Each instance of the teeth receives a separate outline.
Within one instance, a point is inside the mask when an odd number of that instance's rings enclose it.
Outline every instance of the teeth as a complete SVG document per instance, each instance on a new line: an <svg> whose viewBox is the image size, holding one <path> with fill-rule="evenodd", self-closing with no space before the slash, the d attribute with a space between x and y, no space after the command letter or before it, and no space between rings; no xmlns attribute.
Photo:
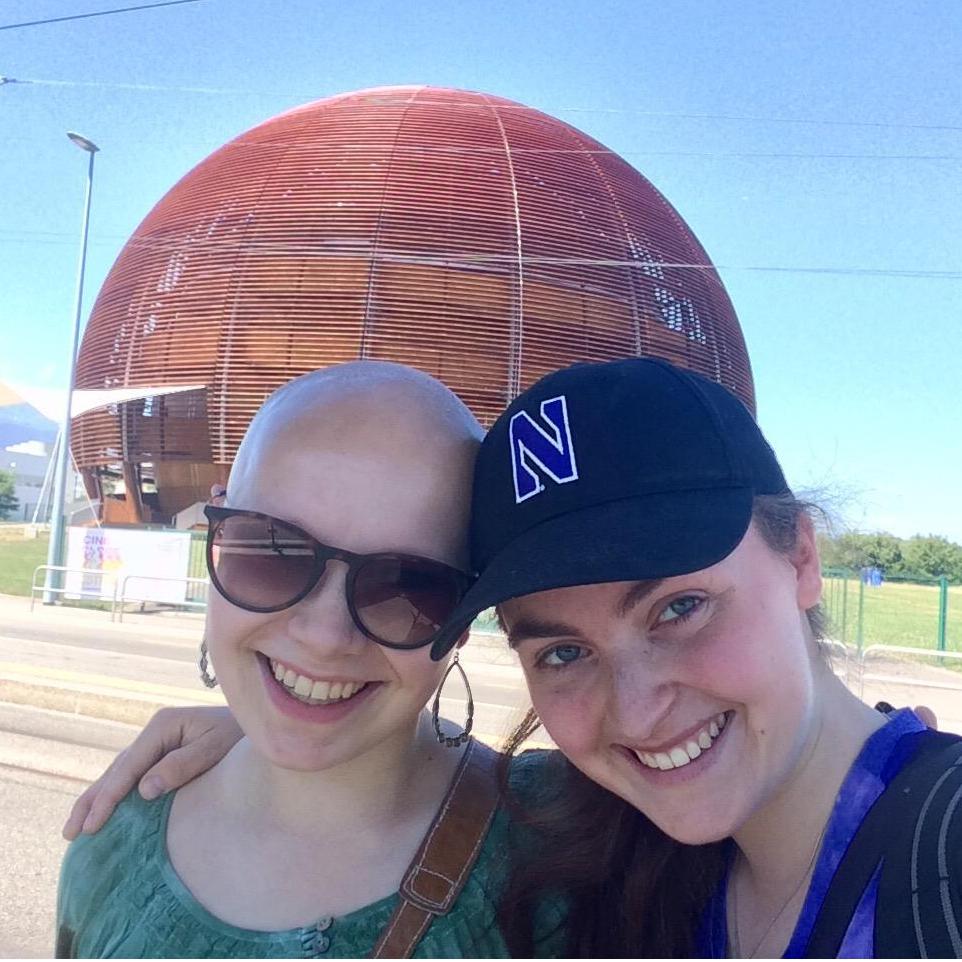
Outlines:
<svg viewBox="0 0 962 962"><path fill-rule="evenodd" d="M285 686L289 694L301 701L310 704L329 704L336 701L346 700L354 696L367 685L363 682L333 682L317 680L299 674L281 663L272 660L270 663L275 679Z"/></svg>
<svg viewBox="0 0 962 962"><path fill-rule="evenodd" d="M672 747L666 752L651 753L636 751L635 753L641 763L649 768L665 771L683 767L699 757L704 752L711 748L713 743L725 726L728 717L722 713L715 717L693 737L684 743Z"/></svg>

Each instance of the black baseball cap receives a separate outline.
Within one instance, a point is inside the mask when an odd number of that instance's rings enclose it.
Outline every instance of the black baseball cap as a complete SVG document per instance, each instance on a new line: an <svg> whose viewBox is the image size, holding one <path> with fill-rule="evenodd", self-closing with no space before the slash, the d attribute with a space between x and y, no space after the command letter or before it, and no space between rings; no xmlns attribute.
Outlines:
<svg viewBox="0 0 962 962"><path fill-rule="evenodd" d="M744 403L719 384L660 359L635 358L611 362L575 365L548 375L517 397L493 425L481 445L475 469L470 540L473 567L480 575L433 643L431 657L440 660L480 612L514 597L574 585L664 578L700 570L721 561L740 543L750 524L754 496L786 493L789 489L775 455Z"/></svg>

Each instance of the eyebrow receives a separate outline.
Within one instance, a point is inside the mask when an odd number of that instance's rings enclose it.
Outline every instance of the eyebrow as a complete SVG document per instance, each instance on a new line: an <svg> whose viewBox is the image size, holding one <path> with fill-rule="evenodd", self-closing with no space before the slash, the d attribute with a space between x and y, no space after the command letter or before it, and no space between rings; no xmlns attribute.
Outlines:
<svg viewBox="0 0 962 962"><path fill-rule="evenodd" d="M565 636L580 635L581 633L563 622L546 621L534 618L522 618L507 632L508 646L514 649L523 641Z"/></svg>
<svg viewBox="0 0 962 962"><path fill-rule="evenodd" d="M617 616L622 617L626 615L645 598L660 587L664 583L664 578L637 581L626 591L616 608Z"/></svg>
<svg viewBox="0 0 962 962"><path fill-rule="evenodd" d="M510 648L515 649L522 641L567 636L581 636L581 632L564 622L543 620L531 617L520 619L509 631L504 624L503 617L501 617L502 626L505 630ZM619 617L624 617L647 596L659 588L665 579L660 578L638 581L632 584L626 591L616 606L616 612Z"/></svg>

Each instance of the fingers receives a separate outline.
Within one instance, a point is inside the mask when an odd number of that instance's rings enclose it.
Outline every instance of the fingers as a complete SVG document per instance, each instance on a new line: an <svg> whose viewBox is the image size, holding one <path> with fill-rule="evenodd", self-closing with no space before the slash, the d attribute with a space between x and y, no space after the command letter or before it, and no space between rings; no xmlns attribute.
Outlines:
<svg viewBox="0 0 962 962"><path fill-rule="evenodd" d="M65 838L72 839L81 833L92 834L99 830L119 803L137 783L143 773L171 748L180 744L182 734L181 719L176 709L164 709L158 710L132 744L120 753L101 776L77 799L62 830Z"/></svg>
<svg viewBox="0 0 962 962"><path fill-rule="evenodd" d="M927 727L938 731L938 720L934 711L930 708L926 706L916 706L914 712Z"/></svg>
<svg viewBox="0 0 962 962"><path fill-rule="evenodd" d="M139 782L142 797L150 800L179 787L219 762L241 736L241 732L228 707L205 707L191 708L165 708L158 711L131 745L118 755L101 777L77 799L62 830L65 838L72 839L81 833L92 834L99 830L110 816L117 805Z"/></svg>
<svg viewBox="0 0 962 962"><path fill-rule="evenodd" d="M141 796L149 800L180 787L208 770L221 760L236 740L232 738L228 743L218 738L216 732L202 736L197 740L188 744L165 755L144 775L140 782L139 788Z"/></svg>
<svg viewBox="0 0 962 962"><path fill-rule="evenodd" d="M142 797L149 800L180 787L217 764L241 737L242 733L228 707L204 707L177 710L180 729L178 741L144 773L139 788Z"/></svg>
<svg viewBox="0 0 962 962"><path fill-rule="evenodd" d="M76 800L62 829L62 834L65 839L72 840L78 836L89 813L93 799L99 790L99 781L88 787Z"/></svg>
<svg viewBox="0 0 962 962"><path fill-rule="evenodd" d="M119 754L103 774L81 794L75 803L62 830L64 837L71 840L81 833L92 834L99 830L109 817L118 803L122 800L134 785L142 769L137 767L136 755L132 763L130 755L132 746Z"/></svg>

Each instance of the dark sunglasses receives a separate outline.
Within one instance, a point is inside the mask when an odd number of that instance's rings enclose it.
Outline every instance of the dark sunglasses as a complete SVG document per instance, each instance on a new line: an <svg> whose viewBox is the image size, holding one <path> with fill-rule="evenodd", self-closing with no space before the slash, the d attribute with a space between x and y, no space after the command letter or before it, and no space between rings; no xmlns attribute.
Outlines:
<svg viewBox="0 0 962 962"><path fill-rule="evenodd" d="M207 566L213 585L228 602L249 612L266 613L281 611L298 603L316 587L331 559L347 563L346 602L355 625L368 638L389 648L410 649L430 644L444 622L451 615L473 580L467 573L425 557L392 553L358 554L326 545L291 523L257 512L207 505L204 510L209 522L207 545Z"/></svg>

